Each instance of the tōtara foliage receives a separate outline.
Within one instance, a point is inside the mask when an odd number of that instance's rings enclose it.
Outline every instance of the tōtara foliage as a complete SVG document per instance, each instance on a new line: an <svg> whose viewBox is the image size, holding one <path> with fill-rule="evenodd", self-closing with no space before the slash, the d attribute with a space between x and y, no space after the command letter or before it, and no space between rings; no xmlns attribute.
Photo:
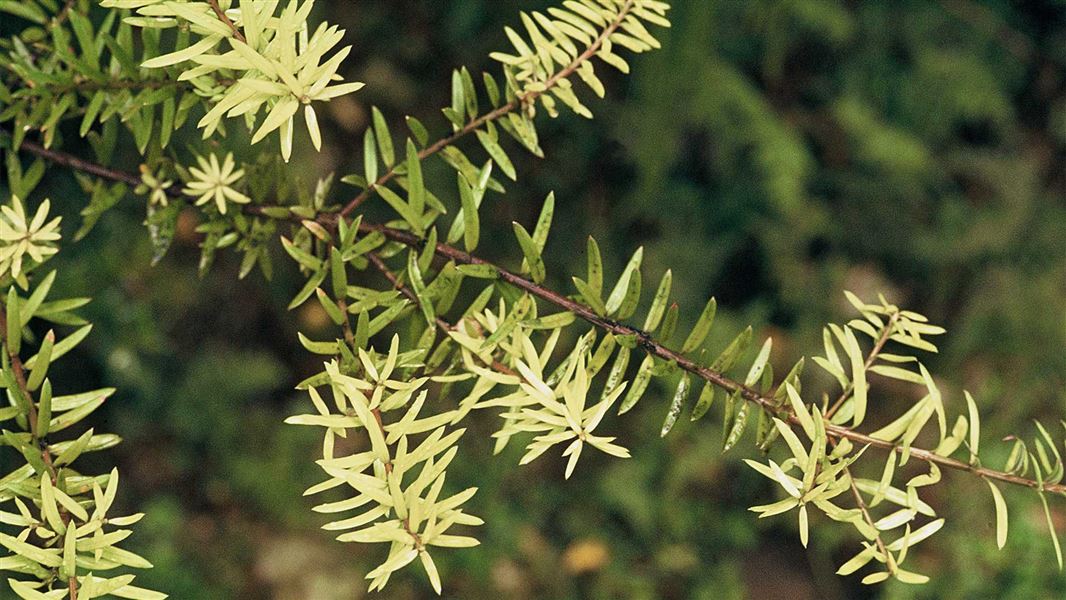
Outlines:
<svg viewBox="0 0 1066 600"><path fill-rule="evenodd" d="M334 26L308 23L313 1L143 0L0 2L0 8L23 26L0 44L0 129L11 196L0 220L0 286L7 290L1 315L4 445L26 463L0 479L0 543L9 553L0 560L20 598L161 597L110 571L151 566L118 546L139 516L113 517L108 511L117 495L118 475L85 476L71 466L80 453L109 449L119 439L90 430L65 438L61 432L88 417L114 390L53 395L49 367L90 332L73 311L88 300L48 298L53 278L40 267L59 248L59 220L48 220L48 200L24 208L49 161L76 170L88 198L76 239L128 193L144 199L157 260L165 255L183 206L201 210L202 270L226 247L242 254L240 275L272 272L269 249L277 240L307 278L290 307L317 302L337 327L329 339L298 338L306 351L321 356L322 370L298 385L308 395L307 411L286 421L322 431L321 482L306 491L332 497L313 506L340 542L384 544L382 564L367 574L371 589L383 589L394 572L417 560L438 593L443 585L432 555L446 548L474 547L479 519L463 507L477 489L455 489L447 479L449 465L460 457L464 417L479 409L499 415L495 449L524 444L523 465L550 451L566 456L566 478L591 451L626 459L631 451L611 434L613 418L632 409L656 380L673 390L660 427L664 437L684 415L695 421L718 409L727 451L749 437L764 456L745 462L782 488L779 496L751 509L764 518L794 511L804 546L814 512L854 528L858 552L838 569L843 576L863 569L863 582L924 582L928 577L903 567L909 550L945 525L921 495L948 467L986 479L1001 548L1009 531L1004 484L1027 486L1042 499L1065 494L1059 436L1041 426L1029 443L1016 437L1008 462L997 469L982 463L980 417L973 399L946 399L921 361L943 329L881 297L872 302L848 295L858 314L850 323L826 326L822 352L811 360L840 384L835 396L805 396L803 360L780 378L770 368L771 339L754 345L750 327L722 348L707 344L718 306L713 298L690 316L671 300L672 272L662 273L647 300L642 249L635 249L621 273L606 274L596 240L588 238L586 265L572 274L572 290L543 287L555 202L549 194L535 223L513 223L513 271L476 257L483 201L519 177L515 146L540 156L536 117L565 110L591 118L586 96L603 96L602 69L629 71L631 56L660 47L653 31L669 25L667 3L656 0L567 0L547 10L524 13L506 35L512 47L492 54L501 70L476 76L463 67L452 72L451 104L441 110L450 133L433 142L425 125L408 116L406 133L394 132L376 107L362 141L362 169L339 178L356 191L340 202L329 177L307 190L279 180L272 149L241 165L226 148L225 132L238 116L254 142L278 132L281 160L290 160L298 115L316 149L322 141L314 106L363 87L336 75L350 48L335 50L344 33ZM883 428L863 432L871 391L886 379L916 386L918 402ZM136 175L107 164L120 135L131 136L144 159ZM61 125L71 120L92 145L97 162L65 154ZM173 148L170 135L193 116L205 142L196 148ZM430 189L422 171L429 160L439 160L455 172L454 185ZM393 218L384 224L363 219L362 205L382 201ZM879 480L852 477L858 461L884 463ZM53 321L62 333L37 334L36 321ZM1062 557L1050 515L1047 519L1060 568ZM930 450L916 446L919 439L936 441Z"/></svg>

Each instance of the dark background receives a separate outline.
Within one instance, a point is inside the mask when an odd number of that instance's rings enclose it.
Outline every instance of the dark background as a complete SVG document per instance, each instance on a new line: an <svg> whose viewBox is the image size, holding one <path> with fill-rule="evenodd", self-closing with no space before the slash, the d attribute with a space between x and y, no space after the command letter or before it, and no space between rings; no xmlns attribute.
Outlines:
<svg viewBox="0 0 1066 600"><path fill-rule="evenodd" d="M569 292L568 276L583 269L584 238L595 234L615 275L636 246L645 245L645 281L672 267L684 323L691 323L708 295L719 298L718 345L748 324L775 341L774 365L781 374L800 356L819 353L822 324L851 318L842 289L873 300L877 291L949 328L938 355L927 360L955 413L965 410L960 390L969 388L981 406L987 462L1001 467L1008 445L995 442L1006 433L1032 433L1031 417L1054 425L1066 412L1066 5L1061 1L677 0L663 50L634 59L632 77L608 76L608 100L592 103L594 122L570 115L541 121L544 161L514 153L521 180L505 195L486 199L481 247L491 256L515 260L509 221L532 223L548 190L558 195L557 224L546 249L551 285ZM142 580L179 598L318 600L363 597L365 573L383 558L383 548L334 543L300 492L317 480L318 432L281 424L285 416L306 410L308 402L292 385L319 367L296 343L296 331L325 331L326 316L310 308L284 310L302 282L279 251L276 278L236 280L239 257L224 252L208 277L198 278L195 215L185 215L172 254L152 268L142 203L130 199L105 216L86 240L66 246L58 259L62 292L96 297L85 313L97 327L58 377L59 390L114 384L120 390L93 422L127 440L99 462L118 461L126 485L120 502L148 514L129 544L157 564ZM607 424L635 454L629 461L588 454L567 483L558 456L517 468L519 448L491 457L492 415L477 415L449 480L455 487L480 486L470 510L486 519L479 548L437 553L448 598L1053 598L1066 594L1066 577L1058 572L1035 495L1010 489L1011 534L1004 552L995 550L993 507L983 481L950 473L926 498L949 521L942 532L915 549L912 567L934 578L924 588L890 584L870 589L833 573L858 547L851 530L816 518L809 551L801 548L792 517L757 520L745 507L774 499L772 485L740 463L751 442L722 457L717 406L708 418L658 439L667 391L654 389L636 410ZM507 45L501 28L541 2L373 0L320 2L312 18L341 24L353 49L344 76L367 83L365 90L319 109L326 145L316 156L301 132L292 170L320 175L361 171L361 138L372 104L380 105L397 130L409 113L442 135L452 67L496 71L486 54ZM58 202L69 239L84 199L57 169L38 192ZM433 591L414 567L396 575L380 598L427 598ZM906 410L909 390L882 389L873 397L875 420ZM139 160L130 152L116 165L134 171ZM1062 533L1066 512L1060 501L1052 513ZM449 182L447 170L431 168L430 180Z"/></svg>

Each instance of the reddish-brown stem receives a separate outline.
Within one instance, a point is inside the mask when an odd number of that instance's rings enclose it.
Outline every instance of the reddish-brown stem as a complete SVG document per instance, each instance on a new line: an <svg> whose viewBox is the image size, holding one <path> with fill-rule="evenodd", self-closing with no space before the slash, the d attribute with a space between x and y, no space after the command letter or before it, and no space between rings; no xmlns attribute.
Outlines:
<svg viewBox="0 0 1066 600"><path fill-rule="evenodd" d="M682 369L728 392L738 392L742 398L778 415L793 425L800 426L798 418L790 412L782 411L771 398L763 396L753 389L699 364L654 340L645 332L597 314L589 307L516 274L450 246L438 242L435 252L436 256L462 264L476 264L492 266L500 279L540 299L570 312L605 331L617 335L633 335L643 350L661 359L674 362ZM985 478L1066 496L1066 483L1044 483L1009 473L973 465L923 449L910 447L909 456L943 467L966 472ZM80 159L66 153L47 149L27 140L19 148L62 165L114 181L120 181L135 185L141 181L136 175L111 169L98 164ZM826 433L836 439L848 439L858 444L901 453L907 451L902 447L889 441L877 439L845 427L826 422ZM364 222L359 226L362 232L379 231L389 239L421 249L426 242L411 232ZM335 213L321 217L320 222L328 220L336 221L339 216ZM260 207L250 207L247 212L262 216ZM180 196L179 190L167 191ZM300 222L294 217L286 220Z"/></svg>
<svg viewBox="0 0 1066 600"><path fill-rule="evenodd" d="M217 0L208 0L208 3L219 20L223 22L231 31L236 39L246 43L246 39L240 31L229 18L221 8Z"/></svg>
<svg viewBox="0 0 1066 600"><path fill-rule="evenodd" d="M486 265L494 268L498 278L540 299L570 312L603 330L618 336L633 336L643 350L661 359L675 363L682 369L729 392L737 392L743 398L773 413L784 415L791 424L799 426L800 420L790 412L785 415L772 399L718 372L703 366L660 343L643 331L597 314L591 308L507 270L450 246L438 242L435 252L440 257L461 264ZM938 455L930 451L911 447L909 451L911 457L951 469L970 472L981 477L1054 493L1066 495L1066 484L1041 483L1034 480L1008 473L971 465L955 459ZM826 433L836 438L844 438L861 445L869 445L877 448L903 453L906 449L892 442L877 439L845 427L826 422ZM426 242L410 232L369 223L361 223L359 229L365 232L379 231L388 239L421 249Z"/></svg>
<svg viewBox="0 0 1066 600"><path fill-rule="evenodd" d="M36 142L24 138L18 150L23 150L57 164L82 172L87 173L112 181L125 183L135 187L141 183L141 178L135 174L106 167L95 162L84 160L67 153L46 148ZM181 194L179 190L175 189L171 195Z"/></svg>
<svg viewBox="0 0 1066 600"><path fill-rule="evenodd" d="M376 253L371 252L366 255L369 261L393 286L397 290L417 306L420 302L418 296L396 276ZM511 375L518 375L518 373L509 367L497 361L494 360L489 363L484 365L500 373ZM442 332L446 334L451 331L455 330L455 326L438 316L435 320L437 326ZM480 361L480 357L475 359Z"/></svg>

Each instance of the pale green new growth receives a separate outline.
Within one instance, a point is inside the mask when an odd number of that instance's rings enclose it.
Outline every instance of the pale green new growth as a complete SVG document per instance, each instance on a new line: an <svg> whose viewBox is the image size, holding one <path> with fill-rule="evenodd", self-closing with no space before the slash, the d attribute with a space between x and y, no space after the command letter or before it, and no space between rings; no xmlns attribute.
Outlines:
<svg viewBox="0 0 1066 600"><path fill-rule="evenodd" d="M23 264L27 258L37 264L44 262L46 258L55 254L58 250L53 243L61 238L58 230L61 216L48 221L50 201L46 199L40 205L32 218L28 218L21 201L17 196L12 196L10 205L0 205L0 276L8 275L21 282L25 282Z"/></svg>
<svg viewBox="0 0 1066 600"><path fill-rule="evenodd" d="M216 155L211 154L208 161L201 156L196 157L200 168L190 167L189 171L194 178L187 183L182 192L190 196L199 196L195 203L198 207L213 201L220 214L226 214L228 201L238 204L246 204L252 202L249 197L235 190L232 186L240 181L244 176L244 169L236 169L232 154L228 153L220 165Z"/></svg>
<svg viewBox="0 0 1066 600"><path fill-rule="evenodd" d="M143 61L141 67L155 69L186 65L176 81L190 81L200 94L209 98L213 106L197 124L206 139L220 128L222 117L244 117L250 129L254 129L253 145L275 130L279 131L281 152L286 161L291 157L295 116L300 110L314 147L321 148L321 135L312 101L325 101L361 89L362 83L333 83L341 80L337 70L350 51L351 46L345 46L326 59L343 37L344 30L322 23L312 33L306 21L314 5L313 0L286 2L278 15L278 0L222 0L216 4L220 13L208 2L189 2L178 0L101 0L101 7L133 10L138 16L125 18L124 22L137 27L152 29L185 28L200 38L195 43ZM260 113L267 115L256 125Z"/></svg>

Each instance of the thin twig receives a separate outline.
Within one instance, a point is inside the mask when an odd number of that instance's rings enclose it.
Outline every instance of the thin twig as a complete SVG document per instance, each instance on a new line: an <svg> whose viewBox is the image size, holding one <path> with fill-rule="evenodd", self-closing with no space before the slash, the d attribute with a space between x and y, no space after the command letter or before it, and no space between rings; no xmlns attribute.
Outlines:
<svg viewBox="0 0 1066 600"><path fill-rule="evenodd" d="M544 89L527 93L470 122L457 131L427 147L418 153L419 160L424 160L456 142L456 141L488 123L501 118L521 106L525 106L540 96L547 93L562 81L572 75L581 65L592 57L602 46L604 42L622 23L633 7L633 1L629 0L620 10L617 18L608 25L586 49L569 64L551 77L544 84ZM342 218L349 215L371 196L374 190L388 183L396 174L394 166L387 171L343 207L336 218Z"/></svg>
<svg viewBox="0 0 1066 600"><path fill-rule="evenodd" d="M866 502L863 498L852 474L849 466L844 466L844 472L849 480L849 486L855 500L856 504L868 525L876 532L875 539L876 544L879 550L886 558L886 564L893 564L888 561L889 552L886 545L877 529ZM837 445L837 440L830 439L829 441L832 448L835 449Z"/></svg>
<svg viewBox="0 0 1066 600"><path fill-rule="evenodd" d="M415 293L399 279L377 254L369 251L366 256L371 264L399 291L415 305L419 306L421 301ZM517 372L495 359L485 365L502 374L518 376ZM447 335L449 332L458 330L456 326L437 316L435 322L438 328ZM474 356L476 360L481 361L480 357Z"/></svg>
<svg viewBox="0 0 1066 600"><path fill-rule="evenodd" d="M746 400L774 413L783 414L788 422L796 427L800 425L798 418L789 411L786 415L772 399L720 373L704 367L656 341L645 332L596 314L591 308L494 264L439 242L434 250L436 256L462 264L477 264L492 266L500 279L549 303L566 310L607 332L622 336L634 336L641 348L659 358L676 363L678 367L728 392L737 392ZM1011 484L1058 494L1066 496L1066 483L1044 483L1009 473L972 465L919 448L910 447L909 455L920 460L940 466ZM140 183L136 175L111 169L59 151L48 150L25 140L20 148L63 165L115 181ZM827 435L889 451L903 453L909 450L892 442L874 438L846 427L825 422ZM375 224L363 222L359 225L362 232L378 231L389 239L416 248L423 248L426 241L410 232ZM261 207L251 207L248 212L262 216ZM287 218L278 220L292 221L300 219ZM331 215L335 223L336 214Z"/></svg>
<svg viewBox="0 0 1066 600"><path fill-rule="evenodd" d="M899 313L892 313L882 332L865 361L863 367L864 372L869 370L884 347L891 335L894 327L899 317ZM854 373L851 381L849 382L833 405L826 411L825 416L826 421L831 420L833 416L851 394L854 389Z"/></svg>
<svg viewBox="0 0 1066 600"><path fill-rule="evenodd" d="M208 3L220 21L229 27L235 38L247 44L245 37L220 7L218 0L208 0Z"/></svg>
<svg viewBox="0 0 1066 600"><path fill-rule="evenodd" d="M95 162L85 160L71 154L46 148L38 143L28 139L24 139L21 144L19 150L24 150L32 154L48 160L56 164L82 172L91 174L104 179L116 182L122 182L135 187L141 183L141 178L135 174L107 167ZM180 193L177 189L173 191Z"/></svg>
<svg viewBox="0 0 1066 600"><path fill-rule="evenodd" d="M439 242L434 252L440 257L461 264L475 264L493 266L499 279L569 312L602 329L617 336L633 336L640 347L650 354L667 361L672 361L682 369L729 392L737 392L745 399L773 413L782 412L772 398L764 396L752 388L701 365L656 341L648 333L597 314L591 308L489 262ZM955 459L938 455L931 451L910 447L910 456L945 467L1012 484L1066 495L1066 484L1043 483L1009 473L975 466ZM826 422L826 433L836 438L845 438L859 444L902 453L908 450L892 442L874 438L846 427ZM360 230L365 232L378 231L388 239L416 248L423 248L426 242L410 232L364 222L360 224ZM797 417L789 411L787 421L796 426L802 425Z"/></svg>
<svg viewBox="0 0 1066 600"><path fill-rule="evenodd" d="M52 24L53 27L57 27L63 24L67 19L77 0L66 0L65 4L57 15Z"/></svg>

